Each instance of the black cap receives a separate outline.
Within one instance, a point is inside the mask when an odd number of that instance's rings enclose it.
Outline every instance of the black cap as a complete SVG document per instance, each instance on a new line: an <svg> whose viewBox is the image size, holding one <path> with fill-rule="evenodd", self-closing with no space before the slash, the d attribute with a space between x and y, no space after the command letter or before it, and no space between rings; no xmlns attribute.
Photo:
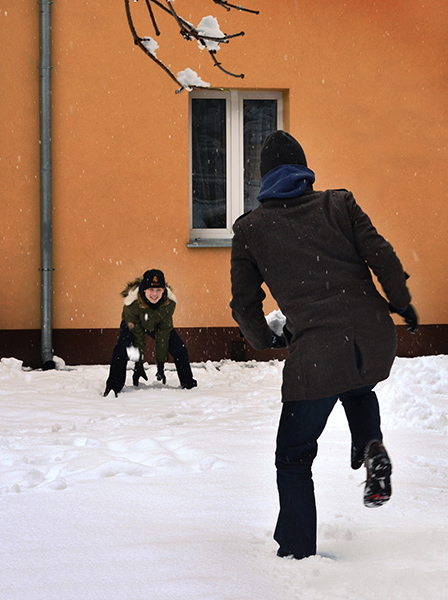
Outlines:
<svg viewBox="0 0 448 600"><path fill-rule="evenodd" d="M139 287L140 291L144 292L143 291L149 288L166 288L164 273L161 271L156 269L152 269L145 272L142 280Z"/></svg>
<svg viewBox="0 0 448 600"><path fill-rule="evenodd" d="M277 130L268 136L264 142L261 152L260 159L260 170L262 178L271 170L280 165L287 164L292 164L301 165L307 167L307 162L305 154L301 146L293 136L286 132L281 130Z"/></svg>

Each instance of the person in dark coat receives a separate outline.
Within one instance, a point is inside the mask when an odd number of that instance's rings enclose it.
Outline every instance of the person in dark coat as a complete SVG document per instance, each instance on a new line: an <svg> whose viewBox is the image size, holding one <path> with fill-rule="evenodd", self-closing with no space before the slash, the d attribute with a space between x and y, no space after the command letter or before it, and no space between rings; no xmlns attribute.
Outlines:
<svg viewBox="0 0 448 600"><path fill-rule="evenodd" d="M262 205L235 221L231 256L232 314L244 336L255 349L289 347L284 366L282 388L282 410L277 437L276 462L280 510L274 537L279 544L278 555L302 558L316 553L316 512L311 467L317 452L317 441L336 402L341 400L347 417L352 439L351 465L355 470L365 464L368 472L363 501L366 506L380 506L391 496L391 462L382 441L378 401L374 389L376 383L388 377L396 353L396 333L390 312L400 312L413 332L417 327L417 318L406 282L407 276L391 245L381 236L348 190L313 191L314 173L309 169L302 146L287 132L277 131L267 137L261 151L260 167L262 179L258 198ZM277 335L269 328L263 310L265 283L286 319L284 335ZM377 291L370 272L377 276L387 300Z"/></svg>
<svg viewBox="0 0 448 600"><path fill-rule="evenodd" d="M173 326L173 314L177 305L177 301L170 287L166 284L164 273L156 269L152 269L145 272L143 278L138 278L128 284L122 293L124 300L120 330L119 340L114 350L104 396L108 395L112 391L117 395L124 387L126 376L126 368L128 360L135 360L135 364L133 376L133 383L137 388L140 378L148 380L143 364L147 335L155 340L155 349L157 368L156 378L165 385L166 381L164 366L169 354L173 357L179 378L181 387L185 389L196 387L197 383L192 374L187 348Z"/></svg>

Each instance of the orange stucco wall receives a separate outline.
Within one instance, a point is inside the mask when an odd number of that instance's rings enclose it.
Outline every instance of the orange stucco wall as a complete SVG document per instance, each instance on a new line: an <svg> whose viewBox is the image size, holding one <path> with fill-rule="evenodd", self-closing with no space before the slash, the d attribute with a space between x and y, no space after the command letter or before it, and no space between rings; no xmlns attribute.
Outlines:
<svg viewBox="0 0 448 600"><path fill-rule="evenodd" d="M233 79L213 68L206 54L200 53L195 42L184 42L168 19L162 17L159 55L176 72L189 66L216 86L286 90L286 127L304 146L310 167L316 172L316 188L349 187L382 233L392 242L411 277L410 286L423 323L448 323L448 285L446 263L448 104L446 27L448 8L445 0L389 0L372 3L361 0L282 1L250 0L250 7L260 9L260 16L227 11L205 0L176 0L176 9L196 25L204 14L215 14L226 34L242 30L247 34L221 49L219 57L227 69L245 73L245 80ZM52 6L53 258L53 324L55 328L117 328L121 309L119 292L126 281L153 267L163 269L179 300L175 324L180 327L233 326L229 308L229 248L189 249L188 94L175 94L176 85L133 44L122 1L56 0ZM0 102L1 244L0 283L3 292L0 329L40 328L39 147L39 4L17 0L0 9L1 60L0 65ZM133 5L140 35L153 35L142 1Z"/></svg>

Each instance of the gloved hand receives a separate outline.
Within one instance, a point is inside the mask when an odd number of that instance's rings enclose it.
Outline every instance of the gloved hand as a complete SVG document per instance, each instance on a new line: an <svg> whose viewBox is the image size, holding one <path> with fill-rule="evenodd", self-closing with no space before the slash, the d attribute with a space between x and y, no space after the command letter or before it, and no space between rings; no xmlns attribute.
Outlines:
<svg viewBox="0 0 448 600"><path fill-rule="evenodd" d="M272 335L271 342L269 347L273 349L283 349L287 347L287 342L283 334L279 336L278 334L272 333Z"/></svg>
<svg viewBox="0 0 448 600"><path fill-rule="evenodd" d="M412 304L409 305L403 309L398 309L394 307L391 303L389 306L391 313L396 313L403 317L407 325L407 328L410 333L416 333L418 329L418 316Z"/></svg>
<svg viewBox="0 0 448 600"><path fill-rule="evenodd" d="M157 381L162 381L162 382L165 386L166 382L166 377L164 373L164 363L157 363L157 370L156 377Z"/></svg>
<svg viewBox="0 0 448 600"><path fill-rule="evenodd" d="M133 385L138 388L139 383L139 379L140 377L146 380L147 381L148 379L142 363L140 362L139 362L135 364L133 375Z"/></svg>

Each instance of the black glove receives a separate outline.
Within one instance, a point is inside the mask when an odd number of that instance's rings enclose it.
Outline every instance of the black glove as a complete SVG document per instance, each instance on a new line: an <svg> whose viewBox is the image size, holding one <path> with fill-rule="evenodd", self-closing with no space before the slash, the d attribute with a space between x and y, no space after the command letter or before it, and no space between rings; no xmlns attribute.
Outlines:
<svg viewBox="0 0 448 600"><path fill-rule="evenodd" d="M285 338L283 334L280 336L274 333L272 335L271 342L269 347L273 349L283 349L287 347L287 343Z"/></svg>
<svg viewBox="0 0 448 600"><path fill-rule="evenodd" d="M407 328L410 333L416 333L418 329L418 316L413 306L410 304L403 309L398 309L394 307L391 303L389 306L392 313L396 313L403 317L407 325Z"/></svg>
<svg viewBox="0 0 448 600"><path fill-rule="evenodd" d="M157 381L162 381L162 382L165 386L166 382L166 377L164 373L164 363L157 363L157 370L156 377Z"/></svg>
<svg viewBox="0 0 448 600"><path fill-rule="evenodd" d="M139 379L140 377L146 380L147 382L148 378L141 362L135 364L133 375L133 385L138 388L139 383Z"/></svg>

